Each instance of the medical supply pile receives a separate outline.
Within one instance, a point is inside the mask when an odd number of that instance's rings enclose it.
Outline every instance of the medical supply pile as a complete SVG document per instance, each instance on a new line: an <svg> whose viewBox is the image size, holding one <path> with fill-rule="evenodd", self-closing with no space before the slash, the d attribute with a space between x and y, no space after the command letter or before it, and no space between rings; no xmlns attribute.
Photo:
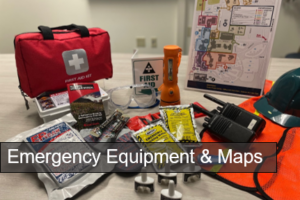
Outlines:
<svg viewBox="0 0 300 200"><path fill-rule="evenodd" d="M93 184L100 178L113 172L126 174L142 172L142 175L135 178L134 189L138 192L140 188L147 188L153 193L155 180L147 176L147 172L157 173L159 185L168 181L169 188L161 191L161 199L182 199L182 194L174 189L176 185L190 182L195 177L199 179L203 173L266 199L282 199L288 194L290 199L296 199L300 197L299 188L287 183L299 184L298 162L300 147L300 102L300 68L292 70L284 74L273 84L266 80L263 96L256 96L248 99L239 105L224 102L205 93L204 97L220 105L212 110L208 110L198 102L185 102L181 101L178 83L178 69L180 65L182 49L174 45L169 45L164 48L164 74L162 86L157 89L148 84L121 85L106 92L94 81L112 77L112 70L108 32L95 28L91 29L73 24L73 25L52 28L40 26L41 33L22 34L17 36L16 57L22 92L26 101L24 92L35 99L40 112L46 112L52 109L58 109L64 116L54 115L56 119L44 120L44 124L10 138L7 142L25 143L26 149L34 154L44 153L53 154L58 151L66 153L77 151L82 153L89 162L76 162L62 163L56 167L54 162L33 164L39 178L44 184L50 200L71 198L88 186ZM23 44L22 38L38 38L42 43L39 48L43 48L52 53L51 47L60 44L60 48L55 49L54 57L60 57L55 62L50 59L53 66L57 66L64 75L57 78L57 83L51 85L48 79L25 73L21 74L24 70L21 54L27 54L20 51L20 43ZM229 157L253 150L256 143L275 143L275 154L268 149L264 151L259 163L253 167L256 171L245 173L241 170L235 173L221 173L232 168L227 163ZM220 148L223 161L214 153L206 153L206 145L215 144L224 147L221 143L233 143L232 147ZM142 114L151 108L156 112L141 116L132 116L130 110L139 108ZM276 172L263 173L272 161L277 164L274 168ZM117 162L117 158L123 160L129 153L136 156L130 157L131 162ZM197 127L196 118L205 117L203 125ZM211 17L198 22L212 24L214 18ZM183 183L177 181L177 173L183 173ZM26 43L28 51L36 50L36 46ZM31 69L39 64L30 58ZM27 82L27 77L37 79L32 83ZM104 162L100 158L106 158L111 162ZM198 95L196 101L201 101L202 96ZM46 40L50 42L50 47L44 44ZM68 47L67 40L74 40ZM38 53L41 59L50 61ZM200 76L195 78L194 82L198 82ZM189 87L199 87L189 83ZM55 30L65 34L56 34ZM55 75L50 71L49 76ZM270 11L266 7L264 12ZM197 71L193 69L195 77ZM222 33L221 38L226 38ZM212 55L211 59L217 59ZM41 173L41 167L45 172Z"/></svg>
<svg viewBox="0 0 300 200"><path fill-rule="evenodd" d="M157 172L166 170L167 159L160 157L162 153L183 153L186 151L177 138L176 134L170 132L166 126L162 118L154 122L147 121L150 123L134 133L130 133L130 129L126 125L130 117L123 114L121 110L116 109L114 113L99 125L94 126L90 125L84 128L86 126L77 126L82 114L79 109L76 114L72 112L62 118L48 122L40 126L20 134L8 140L8 142L20 142L24 141L28 144L28 148L35 154L54 154L58 155L58 151L66 152L70 153L74 151L85 152L92 152L96 147L93 142L107 143L112 142L116 142L120 143L128 141L134 142L152 157L152 160L158 160L157 165L153 164ZM58 164L53 162L48 163L41 166L42 160L38 160L34 165L37 170L44 167L48 173L39 173L40 180L43 181L48 192L49 199L62 199L72 197L88 185L92 184L97 179L104 175L104 173L89 174L88 172L92 172L95 163L77 163L72 165L63 163ZM191 134L195 136L193 122L194 118L191 106L183 106L182 109L187 109L185 119L171 118L167 120L171 123L180 122L180 127L186 122L185 128L179 127L181 131L186 131L180 135ZM74 90L90 90L97 87L97 84L73 84L69 87ZM91 116L90 113L96 113L99 111L103 112L102 106L89 110L84 110L84 116ZM177 106L175 107L170 106L165 109L176 109L175 115L182 116L181 108ZM91 93L87 92L84 96L90 96L90 94L100 96L99 92L93 92ZM158 143L174 143L174 145L167 145L160 146L155 144ZM123 170L123 172L129 172L119 165L117 171ZM76 145L76 143L84 143L83 148L78 149L82 145ZM57 143L62 145L51 146L50 143ZM73 146L67 145L64 143L73 143ZM78 99L82 99L82 94L79 94ZM138 169L134 170L135 172L141 169L137 164ZM184 133L191 129L192 133ZM80 184L83 180L85 184ZM72 188L72 193L68 191ZM164 106L159 108L163 110ZM125 165L125 169L129 166ZM110 170L114 170L113 166Z"/></svg>

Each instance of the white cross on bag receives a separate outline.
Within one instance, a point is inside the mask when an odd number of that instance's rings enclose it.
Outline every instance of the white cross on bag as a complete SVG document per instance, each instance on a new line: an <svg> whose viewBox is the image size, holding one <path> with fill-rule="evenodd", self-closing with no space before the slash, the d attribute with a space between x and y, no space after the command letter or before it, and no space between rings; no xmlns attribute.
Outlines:
<svg viewBox="0 0 300 200"><path fill-rule="evenodd" d="M83 58L78 58L78 54L72 54L72 56L73 60L69 60L69 65L71 66L75 66L75 70L80 70L80 65L83 64L84 64L84 62Z"/></svg>

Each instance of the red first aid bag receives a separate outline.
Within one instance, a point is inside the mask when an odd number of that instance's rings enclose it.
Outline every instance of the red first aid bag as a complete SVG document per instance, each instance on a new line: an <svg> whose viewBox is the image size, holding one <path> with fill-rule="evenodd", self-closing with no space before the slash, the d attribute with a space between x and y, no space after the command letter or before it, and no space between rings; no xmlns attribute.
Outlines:
<svg viewBox="0 0 300 200"><path fill-rule="evenodd" d="M44 26L38 26L39 32L25 33L17 35L14 42L15 48L15 57L21 92L24 97L24 93L32 98L37 96L44 92L55 91L66 88L68 83L83 82L89 82L106 78L111 78L113 74L111 59L110 40L108 32L99 28L89 28L72 24L70 25L51 28Z"/></svg>

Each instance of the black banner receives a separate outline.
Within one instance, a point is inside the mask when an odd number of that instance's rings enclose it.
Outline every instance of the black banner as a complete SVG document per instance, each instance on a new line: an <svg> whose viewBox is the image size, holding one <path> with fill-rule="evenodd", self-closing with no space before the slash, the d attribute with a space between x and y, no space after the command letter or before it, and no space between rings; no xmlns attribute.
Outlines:
<svg viewBox="0 0 300 200"><path fill-rule="evenodd" d="M239 173L237 172L246 173L255 172L272 173L276 172L277 166L276 143L165 143L161 142L155 143L91 143L35 142L26 142L22 143L1 143L1 173L11 173L42 172L55 174L68 173L87 173L130 172L140 172L143 167L147 167L147 172L162 173L174 172L179 173L210 172Z"/></svg>

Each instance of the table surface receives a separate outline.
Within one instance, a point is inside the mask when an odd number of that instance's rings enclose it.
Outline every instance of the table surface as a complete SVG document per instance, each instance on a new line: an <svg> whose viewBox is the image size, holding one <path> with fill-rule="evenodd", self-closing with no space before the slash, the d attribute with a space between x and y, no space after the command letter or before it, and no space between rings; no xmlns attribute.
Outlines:
<svg viewBox="0 0 300 200"><path fill-rule="evenodd" d="M37 109L33 101L29 99L30 110L26 110L23 99L18 88L18 81L14 58L14 54L0 54L0 131L0 142L4 142L9 138L24 131L31 129L43 123L37 112ZM143 194L134 192L134 177L121 177L115 174L112 174L104 180L91 186L84 192L82 192L76 199L100 199L111 200L115 199L132 200L144 198L146 200L151 199L156 200L160 198L160 190L168 186L155 184L155 193ZM185 184L183 183L181 174L178 174L178 181L177 190L183 193L183 199L240 199L256 199L258 198L246 192L239 190L207 176L203 174L201 180L193 183ZM47 199L47 195L43 185L34 173L30 174L20 174L0 174L0 199ZM112 60L114 68L114 75L112 79L105 81L105 90L119 86L132 84L132 77L131 54L112 54ZM187 65L188 60L187 56L183 56L178 76L180 80L178 84L181 89L181 103L186 104L198 101L208 109L215 109L215 104L203 98L203 93L184 89ZM292 59L283 59L273 58L271 60L267 78L271 80L275 80L281 75L287 71L294 68L300 67L300 60ZM247 100L244 98L228 96L214 95L226 102L231 102L237 104ZM126 113L132 116L158 112L158 107L152 109L138 110L131 110ZM199 131L202 129L202 119L196 120ZM148 175L158 180L155 174Z"/></svg>

